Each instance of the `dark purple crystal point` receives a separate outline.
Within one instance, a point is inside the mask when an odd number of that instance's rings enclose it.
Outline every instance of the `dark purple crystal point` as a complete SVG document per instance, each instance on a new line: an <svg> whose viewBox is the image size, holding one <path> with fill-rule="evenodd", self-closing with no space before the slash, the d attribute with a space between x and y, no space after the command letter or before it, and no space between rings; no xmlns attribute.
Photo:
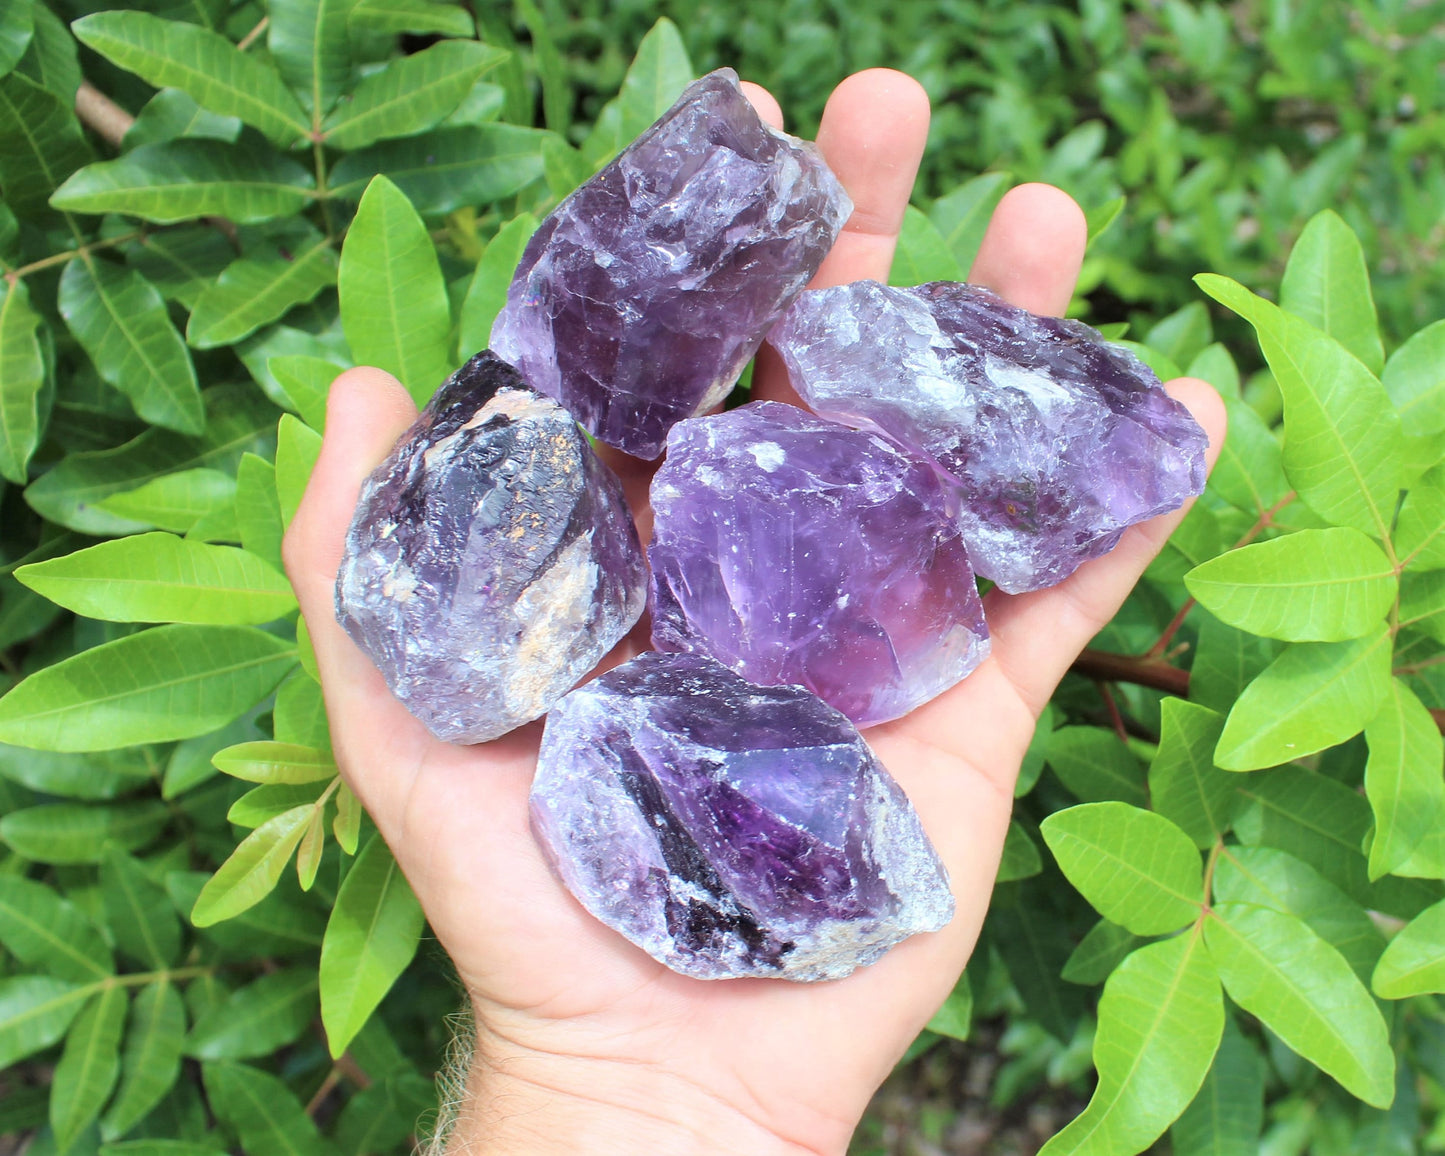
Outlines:
<svg viewBox="0 0 1445 1156"><path fill-rule="evenodd" d="M672 423L710 408L725 397L764 336L816 272L853 206L813 146L771 129L760 120L729 69L720 69L689 85L676 104L611 163L566 198L531 237L489 342L536 387L559 400L600 440L643 458L658 457Z"/></svg>
<svg viewBox="0 0 1445 1156"><path fill-rule="evenodd" d="M846 718L801 688L753 686L706 656L649 652L572 692L549 714L531 796L534 829L566 886L591 913L673 970L696 978L773 977L817 981L845 976L912 934L940 929L952 918L954 906L946 874L907 799Z"/></svg>
<svg viewBox="0 0 1445 1156"><path fill-rule="evenodd" d="M655 522L651 544L653 644L661 650L706 652L754 683L803 685L862 726L896 718L957 683L988 655L988 633L957 517L957 489L921 460L883 436L851 429L782 403L761 402L676 425L668 441L668 456L651 483Z"/></svg>
<svg viewBox="0 0 1445 1156"><path fill-rule="evenodd" d="M1204 488L1206 435L1183 406L1165 394L1156 376L1132 354L1079 322L1039 316L1009 305L984 288L944 281L903 289L864 281L803 294L770 336L787 365L793 386L813 409L832 418L878 428L923 453L963 483L964 531L976 570L1011 593L1059 583L1084 561L1108 552L1126 527L1177 507Z"/></svg>
<svg viewBox="0 0 1445 1156"><path fill-rule="evenodd" d="M438 738L467 744L492 739L545 713L627 633L645 606L645 571L639 542L618 480L597 458L569 414L558 404L528 386L512 366L483 351L448 379L401 441L364 484L337 579L336 609L339 622L378 666L392 691Z"/></svg>

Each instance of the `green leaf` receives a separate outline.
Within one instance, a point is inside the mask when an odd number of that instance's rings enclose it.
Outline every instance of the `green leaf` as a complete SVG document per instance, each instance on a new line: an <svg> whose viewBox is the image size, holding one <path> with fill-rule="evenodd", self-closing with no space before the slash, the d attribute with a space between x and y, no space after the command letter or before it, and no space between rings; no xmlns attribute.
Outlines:
<svg viewBox="0 0 1445 1156"><path fill-rule="evenodd" d="M262 458L249 453L242 456L238 469L235 508L242 544L247 553L262 559L279 571L282 565L281 545L284 529L276 487L274 466Z"/></svg>
<svg viewBox="0 0 1445 1156"><path fill-rule="evenodd" d="M1256 515L1269 510L1285 495L1289 487L1283 471L1282 452L1279 442L1252 407L1238 398L1225 396L1224 401L1229 421L1226 439L1208 483L1215 493L1237 508Z"/></svg>
<svg viewBox="0 0 1445 1156"><path fill-rule="evenodd" d="M62 979L83 983L105 980L115 972L111 950L89 919L78 909L47 886L20 876L0 875L0 942L19 962Z"/></svg>
<svg viewBox="0 0 1445 1156"><path fill-rule="evenodd" d="M1393 1098L1395 1060L1381 1012L1341 954L1296 918L1262 907L1246 904L1218 903L1205 923L1205 941L1230 998L1260 1019L1292 1049L1336 1079L1352 1094L1376 1107L1387 1107Z"/></svg>
<svg viewBox="0 0 1445 1156"><path fill-rule="evenodd" d="M1371 373L1379 374L1385 362L1363 250L1355 233L1333 210L1325 209L1311 218L1292 248L1280 287L1280 307L1334 338L1362 362Z"/></svg>
<svg viewBox="0 0 1445 1156"><path fill-rule="evenodd" d="M973 178L956 189L935 201L929 210L929 218L942 236L960 269L971 269L994 209L1012 183L1012 175L1007 172L988 172Z"/></svg>
<svg viewBox="0 0 1445 1156"><path fill-rule="evenodd" d="M133 1002L122 1055L122 1076L117 1094L101 1121L101 1136L112 1138L125 1135L146 1116L175 1084L181 1070L182 1046L186 1026L185 1008L178 990L169 980L162 980L143 987Z"/></svg>
<svg viewBox="0 0 1445 1156"><path fill-rule="evenodd" d="M262 741L239 744L218 752L214 759L215 765L227 774L249 782L265 784L299 784L328 781L335 776L337 769L330 753L291 743Z"/></svg>
<svg viewBox="0 0 1445 1156"><path fill-rule="evenodd" d="M669 109L696 75L679 31L672 21L664 17L656 22L640 43L620 89L618 98L620 143L625 145L647 128Z"/></svg>
<svg viewBox="0 0 1445 1156"><path fill-rule="evenodd" d="M28 464L39 442L40 430L39 395L45 383L46 371L38 332L42 319L30 306L29 291L24 281L0 281L0 476L22 486L27 480Z"/></svg>
<svg viewBox="0 0 1445 1156"><path fill-rule="evenodd" d="M165 20L139 11L110 11L86 16L71 25L77 39L114 63L158 87L177 87L189 93L199 105L222 115L236 116L284 148L309 133L310 121L273 66L258 57L244 53L222 35L190 24Z"/></svg>
<svg viewBox="0 0 1445 1156"><path fill-rule="evenodd" d="M1432 468L1411 487L1399 511L1395 538L1396 552L1402 563L1417 570L1445 568L1445 463Z"/></svg>
<svg viewBox="0 0 1445 1156"><path fill-rule="evenodd" d="M1205 707L1172 697L1164 699L1161 705L1161 732L1159 747L1148 771L1148 786L1153 809L1185 832L1199 848L1209 848L1229 829L1240 802L1233 777L1215 767L1211 756L1224 726L1224 717Z"/></svg>
<svg viewBox="0 0 1445 1156"><path fill-rule="evenodd" d="M962 281L965 275L940 231L922 211L911 205L906 208L889 276L889 284L895 286L912 286L934 281Z"/></svg>
<svg viewBox="0 0 1445 1156"><path fill-rule="evenodd" d="M306 803L265 822L248 835L202 889L191 912L191 920L198 927L207 927L241 913L258 903L271 892L305 831L313 810L312 804Z"/></svg>
<svg viewBox="0 0 1445 1156"><path fill-rule="evenodd" d="M18 1061L52 1044L62 1037L94 990L91 986L79 986L48 976L0 977L0 1070L9 1068Z"/></svg>
<svg viewBox="0 0 1445 1156"><path fill-rule="evenodd" d="M309 891L314 884L325 845L325 805L318 805L314 811L310 822L297 850L296 864L299 884L303 891Z"/></svg>
<svg viewBox="0 0 1445 1156"><path fill-rule="evenodd" d="M179 956L181 945L181 929L175 912L164 889L150 878L137 862L118 848L112 847L105 851L101 868L101 890L108 922L120 951L145 966L156 969L172 966Z"/></svg>
<svg viewBox="0 0 1445 1156"><path fill-rule="evenodd" d="M459 342L461 352L465 357L488 346L492 325L505 302L508 289L527 243L537 227L538 220L527 212L503 225L484 251L474 274L461 310Z"/></svg>
<svg viewBox="0 0 1445 1156"><path fill-rule="evenodd" d="M8 207L22 217L39 215L46 211L50 194L73 172L93 158L73 111L73 103L24 76L13 73L0 80L0 183Z"/></svg>
<svg viewBox="0 0 1445 1156"><path fill-rule="evenodd" d="M432 1082L411 1070L400 1070L387 1075L350 1099L339 1114L334 1135L343 1152L347 1154L379 1153L406 1147L417 1128L417 1120L435 1107L436 1095Z"/></svg>
<svg viewBox="0 0 1445 1156"><path fill-rule="evenodd" d="M1445 778L1441 778L1445 760L1445 743L1433 717L1409 688L1399 678L1392 679L1380 712L1364 727L1369 754L1365 772L1365 791L1375 816L1374 836L1369 849L1369 873L1372 880L1394 871L1407 862L1425 837L1440 823L1445 812Z"/></svg>
<svg viewBox="0 0 1445 1156"><path fill-rule="evenodd" d="M1071 983L1089 986L1101 984L1127 956L1147 941L1117 924L1101 918L1083 938L1068 959L1061 972L1062 978Z"/></svg>
<svg viewBox="0 0 1445 1156"><path fill-rule="evenodd" d="M1195 1097L1211 1065L1223 1031L1225 1018L1219 978L1198 930L1135 950L1110 976L1099 1005L1099 1023L1094 1043L1094 1058L1100 1080L1085 1111L1042 1148L1039 1156L1084 1153L1112 1156L1140 1151L1162 1134Z"/></svg>
<svg viewBox="0 0 1445 1156"><path fill-rule="evenodd" d="M236 825L249 828L255 828L297 806L304 804L320 806L320 801L327 792L325 782L312 782L303 784L278 783L261 785L248 791L233 803L227 813L227 820Z"/></svg>
<svg viewBox="0 0 1445 1156"><path fill-rule="evenodd" d="M174 300L189 309L204 290L234 257L234 249L218 229L202 226L192 226L153 231L123 248L128 264L143 276L168 300Z"/></svg>
<svg viewBox="0 0 1445 1156"><path fill-rule="evenodd" d="M124 146L129 153L146 145L160 144L183 138L219 140L234 144L242 131L242 123L238 118L218 115L202 108L186 93L178 89L167 88L159 91L146 103L124 137Z"/></svg>
<svg viewBox="0 0 1445 1156"><path fill-rule="evenodd" d="M374 365L396 375L422 405L449 375L450 315L446 290L435 249L423 223L402 192L384 176L376 176L366 190L342 250L339 280L341 319L353 355L359 363Z"/></svg>
<svg viewBox="0 0 1445 1156"><path fill-rule="evenodd" d="M385 34L408 33L420 35L431 33L467 38L475 34L475 24L470 14L451 3L434 3L429 0L357 0L348 15L351 29Z"/></svg>
<svg viewBox="0 0 1445 1156"><path fill-rule="evenodd" d="M94 364L101 377L127 395L141 417L154 424L196 435L205 428L205 413L192 361L159 293L135 271L86 256L69 261L61 277L58 304L61 315Z"/></svg>
<svg viewBox="0 0 1445 1156"><path fill-rule="evenodd" d="M338 893L322 946L320 968L322 1019L332 1056L340 1056L415 954L424 922L422 910L381 836L374 834L356 857Z"/></svg>
<svg viewBox="0 0 1445 1156"><path fill-rule="evenodd" d="M142 486L110 495L95 504L98 509L139 525L186 533L214 518L230 519L225 528L232 529L236 481L230 475L218 470L199 468L164 475L146 482Z"/></svg>
<svg viewBox="0 0 1445 1156"><path fill-rule="evenodd" d="M231 1063L208 1063L203 1066L203 1076L208 1100L217 1116L239 1136L241 1149L249 1156L331 1156L331 1150L321 1137L314 1123L286 1084L276 1077L243 1064Z"/></svg>
<svg viewBox="0 0 1445 1156"><path fill-rule="evenodd" d="M1347 642L1293 643L1250 684L1232 708L1215 754L1215 764L1226 770L1243 771L1279 765L1340 743L1358 733L1377 711L1389 688L1392 636L1383 624L1370 634Z"/></svg>
<svg viewBox="0 0 1445 1156"><path fill-rule="evenodd" d="M295 1040L304 1032L316 1013L318 977L312 966L302 966L270 973L235 991L223 1002L213 1006L198 1020L185 1042L185 1054L203 1060L260 1058Z"/></svg>
<svg viewBox="0 0 1445 1156"><path fill-rule="evenodd" d="M1153 325L1144 337L1143 343L1164 356L1179 366L1189 365L1213 340L1213 332L1207 307L1200 301L1192 301Z"/></svg>
<svg viewBox="0 0 1445 1156"><path fill-rule="evenodd" d="M527 28L531 41L533 63L541 83L544 118L548 129L563 135L569 128L573 98L564 61L554 39L547 19L533 0L515 0L514 9L516 16ZM639 55L644 51L643 46L639 46Z"/></svg>
<svg viewBox="0 0 1445 1156"><path fill-rule="evenodd" d="M346 854L354 855L357 849L363 811L360 802L348 787L343 782L336 793L336 813L333 824L333 833L338 844Z"/></svg>
<svg viewBox="0 0 1445 1156"><path fill-rule="evenodd" d="M1299 859L1276 848L1257 846L1229 846L1217 863L1213 884L1214 902L1250 903L1296 917L1339 951L1362 981L1367 980L1384 946L1384 938L1362 906Z"/></svg>
<svg viewBox="0 0 1445 1156"><path fill-rule="evenodd" d="M1264 354L1285 398L1285 441L1283 457L1286 474L1305 502L1332 524L1348 525L1381 539L1387 535L1400 483L1401 425L1380 381L1337 341L1224 277L1202 273L1195 281L1207 293L1254 325Z"/></svg>
<svg viewBox="0 0 1445 1156"><path fill-rule="evenodd" d="M1066 787L1077 797L1086 802L1118 800L1141 806L1145 805L1144 771L1136 758L1113 732L1098 728L1069 726L1059 729L1050 736L1046 759Z"/></svg>
<svg viewBox="0 0 1445 1156"><path fill-rule="evenodd" d="M98 1156L226 1156L225 1152L212 1145L187 1140L165 1139L141 1139L103 1144L98 1150Z"/></svg>
<svg viewBox="0 0 1445 1156"><path fill-rule="evenodd" d="M1264 1120L1264 1063L1255 1048L1238 1029L1231 1017L1226 1017L1224 1032L1212 1065L1196 1097L1171 1128L1170 1135L1174 1156L1260 1156L1260 1137Z"/></svg>
<svg viewBox="0 0 1445 1156"><path fill-rule="evenodd" d="M1348 787L1317 772L1286 766L1267 775L1252 776L1239 784L1239 790L1250 805L1236 818L1235 831L1243 843L1273 847L1299 858L1358 901L1364 902L1369 896L1365 860L1359 849L1370 824L1370 811L1365 799Z"/></svg>
<svg viewBox="0 0 1445 1156"><path fill-rule="evenodd" d="M1382 382L1407 428L1416 435L1437 434L1445 430L1445 319L1418 331L1393 353L1384 367Z"/></svg>
<svg viewBox="0 0 1445 1156"><path fill-rule="evenodd" d="M29 46L34 33L34 7L31 0L12 0L0 13L0 76L10 72L20 60Z"/></svg>
<svg viewBox="0 0 1445 1156"><path fill-rule="evenodd" d="M970 1034L973 1006L973 998L971 985L966 973L961 975L953 990L929 1020L926 1030L957 1040L966 1041Z"/></svg>
<svg viewBox="0 0 1445 1156"><path fill-rule="evenodd" d="M1187 365L1186 372L1188 376L1199 377L1213 385L1225 400L1240 400L1240 377L1238 368L1229 350L1220 342L1213 342L1200 351Z"/></svg>
<svg viewBox="0 0 1445 1156"><path fill-rule="evenodd" d="M157 627L89 649L30 675L0 700L0 741L47 750L103 750L141 743L186 738L216 729L238 717L271 692L296 659L293 644L251 627L174 625Z"/></svg>
<svg viewBox="0 0 1445 1156"><path fill-rule="evenodd" d="M187 328L186 339L195 348L209 348L234 343L289 312L295 306L312 300L316 295L336 282L339 260L330 240L319 236L297 251L271 254L259 258L243 257L231 263L212 286L203 292L195 303Z"/></svg>
<svg viewBox="0 0 1445 1156"><path fill-rule="evenodd" d="M1382 622L1395 600L1398 584L1393 565L1381 549L1365 535L1348 527L1299 531L1273 540L1247 545L1203 563L1184 577L1189 593L1221 620L1254 634L1291 641L1343 641L1369 633Z"/></svg>
<svg viewBox="0 0 1445 1156"><path fill-rule="evenodd" d="M49 599L85 617L122 622L177 622L220 625L261 623L275 620L295 608L295 600L285 576L243 549L192 542L164 533L152 533L104 542L69 555L22 567L15 573L19 580Z"/></svg>
<svg viewBox="0 0 1445 1156"><path fill-rule="evenodd" d="M275 474L278 501L283 526L288 526L296 513L320 451L321 436L292 416L286 413L279 421Z"/></svg>
<svg viewBox="0 0 1445 1156"><path fill-rule="evenodd" d="M1271 642L1238 630L1201 611L1194 616L1198 623L1198 638L1190 679L1190 696L1193 701L1222 713L1228 713L1242 691L1273 660L1275 648Z"/></svg>
<svg viewBox="0 0 1445 1156"><path fill-rule="evenodd" d="M331 384L344 369L325 359L301 355L271 357L267 364L272 374L293 403L294 408L308 426L319 432L324 432L327 399Z"/></svg>
<svg viewBox="0 0 1445 1156"><path fill-rule="evenodd" d="M168 810L157 799L111 804L49 803L13 811L0 820L0 839L20 855L38 862L57 864L87 864L100 862L107 840L127 850L138 850L153 841L169 819Z"/></svg>
<svg viewBox="0 0 1445 1156"><path fill-rule="evenodd" d="M50 1119L58 1150L64 1151L99 1114L114 1087L120 1068L120 1045L128 999L127 990L117 987L105 987L77 1018L67 1037L65 1048L55 1070L50 1098Z"/></svg>
<svg viewBox="0 0 1445 1156"><path fill-rule="evenodd" d="M162 797L169 801L209 780L218 773L210 760L216 752L228 746L259 737L260 733L252 717L245 716L217 731L178 743L168 759L162 782Z"/></svg>
<svg viewBox="0 0 1445 1156"><path fill-rule="evenodd" d="M280 75L300 97L303 104L320 118L327 114L350 79L352 66L348 33L348 17L354 6L351 0L288 0L268 6L270 22L267 31L267 46Z"/></svg>
<svg viewBox="0 0 1445 1156"><path fill-rule="evenodd" d="M15 68L59 96L68 106L72 106L82 79L76 44L65 23L45 3L33 3L34 34L29 47Z"/></svg>
<svg viewBox="0 0 1445 1156"><path fill-rule="evenodd" d="M1155 935L1172 931L1198 918L1203 897L1200 855L1187 835L1163 816L1116 801L1078 805L1049 815L1039 829L1067 878L1102 916L1138 935Z"/></svg>
<svg viewBox="0 0 1445 1156"><path fill-rule="evenodd" d="M1384 999L1403 999L1422 994L1445 992L1445 900L1427 909L1396 934L1380 957L1371 983L1376 994Z"/></svg>
<svg viewBox="0 0 1445 1156"><path fill-rule="evenodd" d="M545 174L544 149L552 134L508 124L480 125L437 129L423 136L384 142L342 158L331 175L331 189L338 197L358 199L375 173L382 173L400 189L418 212L436 216L467 206L496 201L514 194Z"/></svg>
<svg viewBox="0 0 1445 1156"><path fill-rule="evenodd" d="M1121 195L1085 211L1087 231L1087 242L1090 246L1111 227L1122 212L1127 202L1127 198Z"/></svg>
<svg viewBox="0 0 1445 1156"><path fill-rule="evenodd" d="M338 105L328 118L324 128L326 143L342 150L359 149L385 138L412 136L433 127L458 106L481 76L506 58L506 52L472 40L445 40L412 55L400 57L361 81L347 100Z"/></svg>
<svg viewBox="0 0 1445 1156"><path fill-rule="evenodd" d="M119 212L166 225L205 216L224 216L242 225L298 214L310 201L315 177L294 161L269 148L203 139L184 139L139 147L116 159L91 164L75 172L50 198L56 209L97 214Z"/></svg>
<svg viewBox="0 0 1445 1156"><path fill-rule="evenodd" d="M1003 850L997 878L999 882L1007 882L1030 877L1039 874L1043 868L1041 856L1036 844L1023 826L1015 820L1010 822Z"/></svg>
<svg viewBox="0 0 1445 1156"><path fill-rule="evenodd" d="M320 913L312 907L302 907L274 892L255 905L223 922L203 930L204 938L223 950L230 961L270 957L306 956L314 958L322 940L324 928ZM184 912L191 911L209 879L204 872L170 872L166 879L167 889L178 909Z"/></svg>

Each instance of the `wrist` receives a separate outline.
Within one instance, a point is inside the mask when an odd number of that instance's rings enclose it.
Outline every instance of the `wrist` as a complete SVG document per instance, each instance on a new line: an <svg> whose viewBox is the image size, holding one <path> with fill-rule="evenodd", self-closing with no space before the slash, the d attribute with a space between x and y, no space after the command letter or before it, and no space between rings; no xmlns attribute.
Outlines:
<svg viewBox="0 0 1445 1156"><path fill-rule="evenodd" d="M488 1046L477 1050L468 1069L465 1089L443 1149L444 1156L633 1156L643 1152L653 1156L842 1156L848 1140L845 1136L835 1148L820 1148L781 1137L742 1111L673 1072L660 1072L646 1064L576 1056L562 1057L521 1048Z"/></svg>

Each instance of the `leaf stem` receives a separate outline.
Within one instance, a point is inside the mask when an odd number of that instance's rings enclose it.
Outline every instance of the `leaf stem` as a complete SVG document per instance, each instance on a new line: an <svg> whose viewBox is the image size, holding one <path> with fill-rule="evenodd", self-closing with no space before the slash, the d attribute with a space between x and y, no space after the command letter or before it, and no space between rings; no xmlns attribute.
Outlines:
<svg viewBox="0 0 1445 1156"><path fill-rule="evenodd" d="M75 105L76 114L83 124L116 149L120 149L126 134L135 122L136 118L88 81L82 81L76 94Z"/></svg>
<svg viewBox="0 0 1445 1156"><path fill-rule="evenodd" d="M1085 649L1071 666L1075 672L1095 680L1133 683L1164 691L1180 697L1188 697L1189 673L1156 658L1120 654L1099 650Z"/></svg>
<svg viewBox="0 0 1445 1156"><path fill-rule="evenodd" d="M244 52L262 35L269 25L269 16L264 16L237 44L238 50Z"/></svg>
<svg viewBox="0 0 1445 1156"><path fill-rule="evenodd" d="M54 254L5 273L4 278L12 285L22 277L66 262L77 257L86 258L94 251L117 246L133 240L143 240L147 230L141 229L116 237L91 242L73 249Z"/></svg>

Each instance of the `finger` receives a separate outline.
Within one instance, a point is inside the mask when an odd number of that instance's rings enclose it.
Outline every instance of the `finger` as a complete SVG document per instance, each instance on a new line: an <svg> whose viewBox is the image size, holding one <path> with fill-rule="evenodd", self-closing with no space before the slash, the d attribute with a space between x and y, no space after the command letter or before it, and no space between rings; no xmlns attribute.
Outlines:
<svg viewBox="0 0 1445 1156"><path fill-rule="evenodd" d="M333 594L347 532L363 481L417 417L414 402L395 378L376 368L356 368L339 375L330 388L323 445L301 503L282 543L284 559L316 652L338 763L354 769L387 764L385 759L347 759L346 747L370 752L378 742L423 741L425 730L389 692L379 671L335 621ZM379 785L351 775L347 780L373 815L392 812L378 793Z"/></svg>
<svg viewBox="0 0 1445 1156"><path fill-rule="evenodd" d="M1109 554L1084 564L1064 582L1044 590L1012 596L993 590L985 600L985 614L990 625L993 657L1029 708L1037 715L1078 653L1113 617L1141 575L1193 504L1189 501L1181 509L1130 528ZM1224 439L1226 419L1222 401L1212 387L1199 379L1179 378L1165 385L1170 394L1187 406L1210 438L1205 460L1211 469Z"/></svg>
<svg viewBox="0 0 1445 1156"><path fill-rule="evenodd" d="M823 157L853 201L854 210L810 285L815 289L864 279L887 280L903 219L926 142L930 117L928 96L916 80L892 69L875 68L854 74L838 85L827 102L816 141ZM800 403L775 352L766 345L760 350L751 390L755 398Z"/></svg>
<svg viewBox="0 0 1445 1156"><path fill-rule="evenodd" d="M1012 304L1042 315L1062 316L1073 294L1087 243L1087 224L1082 210L1067 193L1046 184L1024 184L1009 191L996 207L969 275L969 281L990 288Z"/></svg>
<svg viewBox="0 0 1445 1156"><path fill-rule="evenodd" d="M777 101L768 90L757 84L742 80L740 88L762 120L774 129L781 131L784 126L782 111Z"/></svg>

